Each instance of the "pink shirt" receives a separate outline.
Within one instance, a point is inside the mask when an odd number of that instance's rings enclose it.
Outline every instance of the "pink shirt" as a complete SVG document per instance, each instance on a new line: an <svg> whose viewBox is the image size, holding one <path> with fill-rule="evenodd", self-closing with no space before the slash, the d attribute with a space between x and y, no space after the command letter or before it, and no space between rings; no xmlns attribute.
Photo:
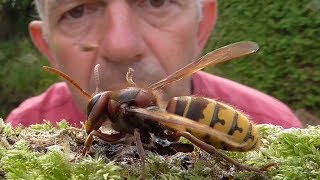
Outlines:
<svg viewBox="0 0 320 180"><path fill-rule="evenodd" d="M200 71L194 74L192 78L194 95L208 97L231 105L245 113L257 124L265 124L267 123L281 126L285 128L296 127L302 127L301 123L286 105L274 98L251 88L229 80ZM84 114L79 109L75 103L67 86L64 82L52 84L45 92L38 96L27 99L18 107L12 111L10 115L7 117L6 122L10 123L15 127L19 124L26 126L33 124L43 123L43 120L48 120L54 124L65 118L72 126L81 127L80 121L85 122L86 118Z"/></svg>

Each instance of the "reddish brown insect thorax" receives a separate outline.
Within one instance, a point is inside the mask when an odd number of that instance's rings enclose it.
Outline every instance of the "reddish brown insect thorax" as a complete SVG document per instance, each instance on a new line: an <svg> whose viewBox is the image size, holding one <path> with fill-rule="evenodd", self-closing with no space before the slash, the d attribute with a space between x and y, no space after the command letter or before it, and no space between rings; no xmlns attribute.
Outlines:
<svg viewBox="0 0 320 180"><path fill-rule="evenodd" d="M156 97L153 92L145 89L133 87L128 87L128 88L117 91L113 93L109 101L108 106L108 116L112 122L112 127L117 131L130 133L135 128L146 129L150 128L149 125L154 123L152 122L146 122L142 119L137 118L136 116L131 113L126 113L126 109L137 107L141 108L145 108L157 106L157 102Z"/></svg>
<svg viewBox="0 0 320 180"><path fill-rule="evenodd" d="M133 106L143 108L157 105L157 102L156 97L152 91L149 91L145 89L133 87L128 87L128 88L120 90L121 91L116 92L114 97L111 98L121 104L126 104L129 106Z"/></svg>

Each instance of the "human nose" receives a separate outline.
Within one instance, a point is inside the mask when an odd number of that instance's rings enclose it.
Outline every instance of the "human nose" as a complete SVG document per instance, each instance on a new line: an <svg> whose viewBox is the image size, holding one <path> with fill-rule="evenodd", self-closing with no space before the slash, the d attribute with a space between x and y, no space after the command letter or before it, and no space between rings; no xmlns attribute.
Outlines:
<svg viewBox="0 0 320 180"><path fill-rule="evenodd" d="M105 17L105 30L103 34L103 37L100 43L100 48L103 58L109 61L116 63L128 63L139 60L142 58L144 51L144 43L142 35L139 29L139 21L138 17L134 14L133 10L125 3L127 1L113 1L113 3L110 3L106 10Z"/></svg>

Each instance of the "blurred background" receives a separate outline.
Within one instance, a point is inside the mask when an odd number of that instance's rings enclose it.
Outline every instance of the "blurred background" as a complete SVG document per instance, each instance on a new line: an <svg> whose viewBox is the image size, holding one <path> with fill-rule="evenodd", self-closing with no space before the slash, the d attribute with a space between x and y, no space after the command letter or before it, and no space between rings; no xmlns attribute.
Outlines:
<svg viewBox="0 0 320 180"><path fill-rule="evenodd" d="M256 41L260 46L259 52L251 56L205 69L205 71L237 81L276 97L291 107L303 123L313 125L320 124L320 23L320 0L293 0L289 1L255 0L232 0L224 1L220 0L219 5L219 17L217 26L210 39L204 53L231 43L244 40ZM29 38L27 27L29 22L37 17L32 0L0 0L0 117L5 118L13 108L19 105L24 99L39 94L52 83L60 80L55 76L41 70L41 66L47 65L47 61L33 46Z"/></svg>

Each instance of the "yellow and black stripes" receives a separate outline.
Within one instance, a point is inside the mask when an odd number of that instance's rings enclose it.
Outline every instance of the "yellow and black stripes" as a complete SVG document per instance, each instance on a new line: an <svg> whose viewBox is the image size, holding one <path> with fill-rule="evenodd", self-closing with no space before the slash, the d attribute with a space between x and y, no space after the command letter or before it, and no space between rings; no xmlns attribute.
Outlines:
<svg viewBox="0 0 320 180"><path fill-rule="evenodd" d="M237 132L237 130L241 133L243 132L243 128L240 128L238 125L238 112L235 111L234 113L234 117L232 123L232 125L228 133L229 135L233 135L236 130Z"/></svg>
<svg viewBox="0 0 320 180"><path fill-rule="evenodd" d="M220 102L215 101L211 99L199 97L185 96L173 98L169 103L167 107L167 111L187 118L199 123L206 125L211 127L213 131L218 131L230 135L230 141L237 142L235 143L239 145L237 147L230 145L233 143L223 141L218 137L214 137L210 136L208 132L197 132L193 131L187 127L185 127L185 131L189 132L199 139L217 148L226 150L235 151L246 151L255 148L259 146L259 138L257 129L255 127L244 114L225 104Z"/></svg>
<svg viewBox="0 0 320 180"><path fill-rule="evenodd" d="M225 125L225 120L219 119L219 116L218 116L220 109L220 104L218 103L216 103L214 110L213 116L210 123L210 127L213 127L218 123L222 124L220 125Z"/></svg>

